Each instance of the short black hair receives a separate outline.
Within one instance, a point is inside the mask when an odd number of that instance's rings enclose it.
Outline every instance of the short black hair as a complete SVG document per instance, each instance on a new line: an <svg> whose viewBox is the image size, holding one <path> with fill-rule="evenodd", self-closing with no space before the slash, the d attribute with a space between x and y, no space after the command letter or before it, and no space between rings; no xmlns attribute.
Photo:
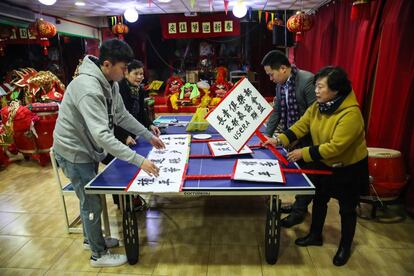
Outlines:
<svg viewBox="0 0 414 276"><path fill-rule="evenodd" d="M144 64L139 60L134 59L134 60L131 61L128 65L128 71L130 72L136 69L143 68L144 66Z"/></svg>
<svg viewBox="0 0 414 276"><path fill-rule="evenodd" d="M278 69L283 65L288 66L286 67L291 67L291 64L288 59L284 53L278 50L272 50L266 54L262 60L261 65L264 66L269 66L273 69L277 70Z"/></svg>
<svg viewBox="0 0 414 276"><path fill-rule="evenodd" d="M107 60L114 64L121 62L129 63L134 58L134 54L130 46L125 42L121 40L117 39L111 39L102 43L100 47L100 51L99 62L102 65L105 60Z"/></svg>
<svg viewBox="0 0 414 276"><path fill-rule="evenodd" d="M348 78L347 74L344 69L340 67L330 66L326 66L318 71L315 75L314 78L314 85L318 79L322 78L327 77L327 80L328 88L333 91L338 91L338 95L346 95L350 93L352 89L351 81Z"/></svg>

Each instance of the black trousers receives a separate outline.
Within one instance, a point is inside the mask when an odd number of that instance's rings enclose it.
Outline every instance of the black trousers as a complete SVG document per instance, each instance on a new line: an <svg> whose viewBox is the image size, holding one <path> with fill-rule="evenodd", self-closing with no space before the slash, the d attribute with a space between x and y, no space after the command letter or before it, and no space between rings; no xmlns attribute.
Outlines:
<svg viewBox="0 0 414 276"><path fill-rule="evenodd" d="M366 158L350 166L339 168L330 168L320 163L316 165L321 169L333 170L333 175L319 175L312 178L315 184L316 190L313 203L312 214L312 222L310 232L317 235L322 235L323 228L327 212L327 205L331 198L337 199L340 207L341 225L341 238L340 243L342 246L350 248L355 234L356 224L357 219L356 208L359 201L359 197L367 192L369 183L368 176L368 158Z"/></svg>
<svg viewBox="0 0 414 276"><path fill-rule="evenodd" d="M349 248L351 247L355 232L357 219L356 207L360 198L338 198L338 201L340 209L339 213L341 217L341 237L340 244L345 247ZM312 212L312 221L311 228L310 232L317 235L322 235L322 232L327 212L327 204L331 198L329 195L325 194L317 193L314 198Z"/></svg>

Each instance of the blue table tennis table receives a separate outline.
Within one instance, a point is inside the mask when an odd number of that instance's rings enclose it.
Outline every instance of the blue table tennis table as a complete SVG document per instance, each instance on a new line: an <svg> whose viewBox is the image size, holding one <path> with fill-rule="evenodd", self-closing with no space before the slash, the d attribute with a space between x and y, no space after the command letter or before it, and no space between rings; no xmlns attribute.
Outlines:
<svg viewBox="0 0 414 276"><path fill-rule="evenodd" d="M285 173L286 183L282 184L236 181L229 179L185 180L182 191L177 193L160 193L156 195L193 196L269 196L269 200L265 230L265 249L266 261L270 264L276 264L278 256L280 241L280 209L281 201L278 197L283 194L314 194L314 186L305 174L295 173ZM121 208L123 216L123 231L125 248L129 263L134 264L138 262L139 256L138 222L129 197L135 193L124 191L139 169L135 166L119 159L115 159L85 187L86 193L93 194L119 194L121 198ZM210 154L207 143L191 143L190 154L188 165L187 175L231 174L233 169L235 160L240 158L271 159L275 159L275 155L269 150L265 148L254 148L253 154L218 158L191 158L191 155L206 155ZM165 130L166 134L181 134L186 133L186 125L190 120L191 116L163 116L163 124L168 126ZM151 144L140 138L133 148L137 153L146 156L152 148ZM211 139L219 139L223 137L210 125L203 133L212 134ZM259 139L254 135L246 145L255 145L259 144ZM290 162L287 168L300 168L295 164ZM287 153L282 149L278 149L283 154ZM164 123L170 119L170 123ZM189 134L200 134L198 132Z"/></svg>

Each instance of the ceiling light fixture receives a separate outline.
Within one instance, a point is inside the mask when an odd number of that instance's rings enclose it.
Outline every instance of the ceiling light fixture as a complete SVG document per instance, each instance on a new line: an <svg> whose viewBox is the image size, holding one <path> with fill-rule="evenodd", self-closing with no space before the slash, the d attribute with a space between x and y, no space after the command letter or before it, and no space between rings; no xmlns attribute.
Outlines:
<svg viewBox="0 0 414 276"><path fill-rule="evenodd" d="M56 3L56 0L38 0L39 2L45 5L52 5Z"/></svg>
<svg viewBox="0 0 414 276"><path fill-rule="evenodd" d="M170 0L158 0L158 2L163 3L168 3L172 1Z"/></svg>
<svg viewBox="0 0 414 276"><path fill-rule="evenodd" d="M124 15L125 18L128 22L133 23L137 21L139 16L137 10L134 8L129 8L125 10Z"/></svg>
<svg viewBox="0 0 414 276"><path fill-rule="evenodd" d="M75 5L78 6L85 6L85 2L82 2L78 1L80 2L75 2Z"/></svg>
<svg viewBox="0 0 414 276"><path fill-rule="evenodd" d="M244 17L245 16L247 12L247 8L244 2L243 1L239 1L233 6L233 10L232 11L235 17L240 18Z"/></svg>

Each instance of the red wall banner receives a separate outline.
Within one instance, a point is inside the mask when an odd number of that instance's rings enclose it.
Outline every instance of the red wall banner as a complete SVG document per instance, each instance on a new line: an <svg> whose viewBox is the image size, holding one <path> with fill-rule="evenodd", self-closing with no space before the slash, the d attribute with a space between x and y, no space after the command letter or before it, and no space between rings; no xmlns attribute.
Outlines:
<svg viewBox="0 0 414 276"><path fill-rule="evenodd" d="M231 16L227 16L223 14L219 14L215 15L188 17L181 15L162 15L160 17L163 39L196 38L203 38L227 36L236 36L240 35L240 20Z"/></svg>

